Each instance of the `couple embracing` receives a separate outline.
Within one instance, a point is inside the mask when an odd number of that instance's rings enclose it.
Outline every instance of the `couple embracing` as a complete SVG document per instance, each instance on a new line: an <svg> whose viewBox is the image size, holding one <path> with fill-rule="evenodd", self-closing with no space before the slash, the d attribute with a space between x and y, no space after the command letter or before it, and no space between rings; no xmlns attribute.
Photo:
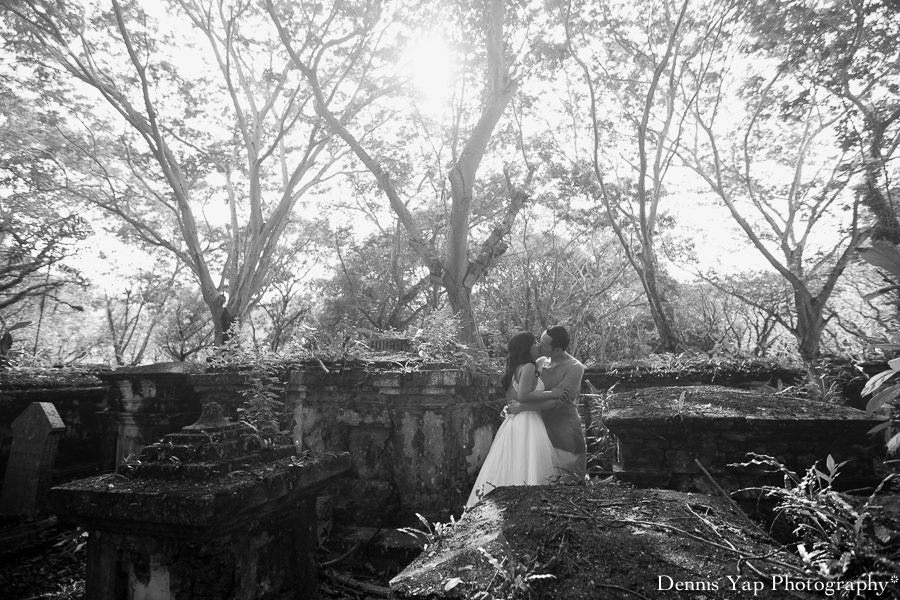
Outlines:
<svg viewBox="0 0 900 600"><path fill-rule="evenodd" d="M552 483L577 483L583 481L586 473L586 447L582 423L575 405L584 373L584 366L567 352L571 337L563 326L547 328L538 340L531 332L518 333L509 340L506 368L502 381L506 394L507 414L496 435L466 505L471 508L482 496L496 487L515 485L540 485Z"/></svg>

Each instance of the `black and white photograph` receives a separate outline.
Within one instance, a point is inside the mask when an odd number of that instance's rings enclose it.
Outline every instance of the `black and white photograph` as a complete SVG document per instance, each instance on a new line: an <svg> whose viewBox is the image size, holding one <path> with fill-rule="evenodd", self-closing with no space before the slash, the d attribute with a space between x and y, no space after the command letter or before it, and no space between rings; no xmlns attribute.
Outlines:
<svg viewBox="0 0 900 600"><path fill-rule="evenodd" d="M900 0L0 0L0 598L7 600L741 600L900 599Z"/></svg>

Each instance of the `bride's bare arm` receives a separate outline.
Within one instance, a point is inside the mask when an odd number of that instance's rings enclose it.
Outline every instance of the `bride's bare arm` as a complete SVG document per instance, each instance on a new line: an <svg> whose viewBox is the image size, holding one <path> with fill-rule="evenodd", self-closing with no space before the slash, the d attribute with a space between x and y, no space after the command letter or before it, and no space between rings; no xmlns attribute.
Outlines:
<svg viewBox="0 0 900 600"><path fill-rule="evenodd" d="M534 364L527 364L522 366L518 374L519 378L518 390L515 401L511 402L506 413L515 414L524 411L540 411L555 407L564 394L560 389L540 391L535 390L538 379Z"/></svg>
<svg viewBox="0 0 900 600"><path fill-rule="evenodd" d="M539 411L546 410L557 407L559 404L559 399L549 399L527 402L511 402L507 408L507 413L514 415L526 411Z"/></svg>
<svg viewBox="0 0 900 600"><path fill-rule="evenodd" d="M521 403L531 404L548 400L554 400L562 397L562 390L554 390L536 391L535 389L538 379L534 364L527 363L521 366L517 374L518 378L518 388L516 400Z"/></svg>

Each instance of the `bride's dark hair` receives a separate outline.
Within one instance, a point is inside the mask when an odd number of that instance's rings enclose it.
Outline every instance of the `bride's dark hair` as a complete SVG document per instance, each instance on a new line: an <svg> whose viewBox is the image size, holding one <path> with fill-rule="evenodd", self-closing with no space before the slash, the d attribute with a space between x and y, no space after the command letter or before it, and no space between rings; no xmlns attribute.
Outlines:
<svg viewBox="0 0 900 600"><path fill-rule="evenodd" d="M534 334L526 331L518 333L511 338L508 343L508 353L505 373L501 381L502 388L505 392L508 388L518 367L526 363L534 363L531 353L531 349L536 342L536 338Z"/></svg>

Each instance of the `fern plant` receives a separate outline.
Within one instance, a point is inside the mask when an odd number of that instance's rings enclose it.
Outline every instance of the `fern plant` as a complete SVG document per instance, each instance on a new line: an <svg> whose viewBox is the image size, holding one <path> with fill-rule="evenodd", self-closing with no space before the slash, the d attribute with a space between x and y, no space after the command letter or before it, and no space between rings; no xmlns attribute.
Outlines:
<svg viewBox="0 0 900 600"><path fill-rule="evenodd" d="M281 367L278 357L250 343L238 333L225 343L216 357L210 361L212 368L222 370L239 370L245 374L244 385L239 392L244 401L237 409L239 421L252 430L261 447L270 448L276 446L278 438L288 434L284 421L286 406L280 391L282 387L279 376Z"/></svg>
<svg viewBox="0 0 900 600"><path fill-rule="evenodd" d="M409 527L399 528L397 531L411 536L421 543L424 551L436 545L441 541L449 537L451 531L457 525L458 521L451 515L450 521L446 523L437 522L431 523L422 514L416 513L416 516L423 525L425 529L420 529Z"/></svg>
<svg viewBox="0 0 900 600"><path fill-rule="evenodd" d="M833 485L845 463L836 461L829 454L823 470L816 462L802 477L785 467L781 462L771 456L749 453L751 460L736 466L748 467L753 466L770 468L784 476L784 487L766 486L762 488L766 496L777 500L776 513L785 517L794 528L798 553L812 576L825 580L852 580L900 576L900 538L894 518L880 507L878 496L896 475L889 475L863 503L834 489Z"/></svg>
<svg viewBox="0 0 900 600"><path fill-rule="evenodd" d="M500 559L492 555L483 548L478 548L495 570L495 574L488 589L480 591L471 597L475 600L524 600L538 597L532 585L537 581L555 578L553 574L540 573L541 566L537 560L526 554L520 559L510 553Z"/></svg>

